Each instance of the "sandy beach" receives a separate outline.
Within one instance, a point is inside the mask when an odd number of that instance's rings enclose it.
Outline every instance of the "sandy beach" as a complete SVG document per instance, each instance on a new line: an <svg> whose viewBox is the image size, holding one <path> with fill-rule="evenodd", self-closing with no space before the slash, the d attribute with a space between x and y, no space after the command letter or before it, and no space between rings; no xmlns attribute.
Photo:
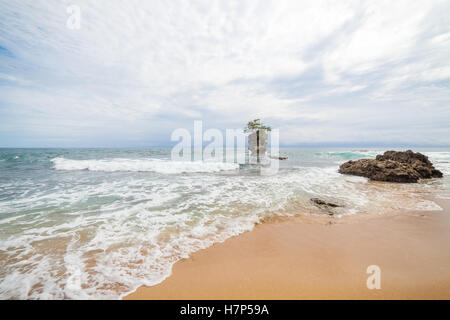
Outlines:
<svg viewBox="0 0 450 320"><path fill-rule="evenodd" d="M341 219L329 218L310 218L294 217L260 224L250 231L194 253L190 257L175 264L170 277L156 286L140 288L124 299L450 299L450 201L437 199L437 203L442 207L443 211L426 211L393 212L391 216L357 218L349 217ZM381 289L367 289L366 282L369 275L366 271L369 265L378 265L381 271Z"/></svg>

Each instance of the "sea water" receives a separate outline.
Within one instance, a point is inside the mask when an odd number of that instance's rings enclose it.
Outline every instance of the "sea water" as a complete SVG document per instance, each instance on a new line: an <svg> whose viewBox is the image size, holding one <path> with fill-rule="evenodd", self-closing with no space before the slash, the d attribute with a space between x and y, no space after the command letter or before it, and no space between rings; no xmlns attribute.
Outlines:
<svg viewBox="0 0 450 320"><path fill-rule="evenodd" d="M193 252L252 229L256 223L272 217L307 215L313 217L323 214L308 201L314 196L341 204L333 220L352 215L375 215L413 210L442 210L433 199L450 197L450 150L434 149L416 149L429 156L431 161L445 174L443 179L424 180L417 184L399 184L371 182L364 178L338 174L338 165L346 161L374 157L385 149L281 149L280 154L288 156L288 160L280 161L280 170L274 175L262 175L255 166L218 162L184 162L170 161L170 148L152 148L148 149L0 149L0 299L112 299L119 298L142 285L156 285L170 275L172 264Z"/></svg>

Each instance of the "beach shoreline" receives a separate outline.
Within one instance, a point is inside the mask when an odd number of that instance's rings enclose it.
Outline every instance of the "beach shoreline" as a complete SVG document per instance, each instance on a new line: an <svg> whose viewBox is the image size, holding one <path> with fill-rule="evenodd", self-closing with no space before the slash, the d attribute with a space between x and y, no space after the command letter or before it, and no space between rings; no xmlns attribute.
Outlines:
<svg viewBox="0 0 450 320"><path fill-rule="evenodd" d="M279 219L256 225L254 229L194 253L188 258L174 264L171 275L160 284L149 287L143 286L123 299L314 299L450 299L450 200L432 199L444 209L440 211L407 211L385 216L333 218L329 217L317 218L295 217ZM368 289L366 283L369 276L366 269L372 265L379 266L381 273L381 289Z"/></svg>

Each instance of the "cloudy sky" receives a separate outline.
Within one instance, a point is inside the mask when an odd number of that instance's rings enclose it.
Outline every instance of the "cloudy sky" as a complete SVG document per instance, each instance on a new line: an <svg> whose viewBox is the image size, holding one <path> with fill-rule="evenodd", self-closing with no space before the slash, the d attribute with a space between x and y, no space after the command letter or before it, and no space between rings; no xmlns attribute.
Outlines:
<svg viewBox="0 0 450 320"><path fill-rule="evenodd" d="M170 133L177 128L193 129L193 120L202 120L205 128L241 128L249 119L262 118L264 122L280 129L281 144L286 146L319 145L450 145L450 1L279 1L225 1L39 0L0 0L0 147L26 147L161 146L170 145ZM74 4L81 9L80 29L67 28L67 6Z"/></svg>

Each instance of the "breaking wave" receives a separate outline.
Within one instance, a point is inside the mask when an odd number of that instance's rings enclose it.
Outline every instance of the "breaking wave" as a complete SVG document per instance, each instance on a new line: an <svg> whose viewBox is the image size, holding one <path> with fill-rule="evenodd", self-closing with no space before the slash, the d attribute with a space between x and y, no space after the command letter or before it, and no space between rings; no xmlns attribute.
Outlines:
<svg viewBox="0 0 450 320"><path fill-rule="evenodd" d="M157 159L133 159L119 158L111 159L89 160L76 160L61 158L60 157L52 159L55 170L85 170L111 172L121 171L128 172L154 172L164 174L195 173L203 173L235 170L239 168L239 165L234 163L218 162L213 162L195 161L191 162L185 161L176 161Z"/></svg>

